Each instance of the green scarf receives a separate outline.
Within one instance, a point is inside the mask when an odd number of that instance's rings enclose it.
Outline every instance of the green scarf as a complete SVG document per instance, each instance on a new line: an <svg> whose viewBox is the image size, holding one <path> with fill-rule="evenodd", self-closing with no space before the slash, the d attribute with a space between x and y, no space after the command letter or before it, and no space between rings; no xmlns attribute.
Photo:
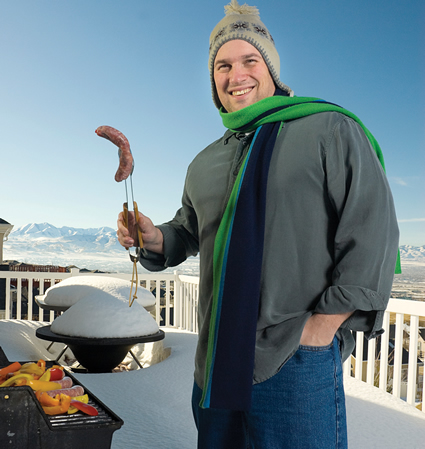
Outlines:
<svg viewBox="0 0 425 449"><path fill-rule="evenodd" d="M237 132L249 132L266 123L289 121L295 119L322 112L333 111L341 113L351 118L358 123L363 130L376 154L385 173L385 165L383 155L380 147L376 139L356 115L345 109L339 106L314 97L289 97L280 95L266 98L236 112L228 113L221 108L220 113L224 126L230 130ZM400 252L398 252L397 260L395 270L395 274L401 274L401 269Z"/></svg>

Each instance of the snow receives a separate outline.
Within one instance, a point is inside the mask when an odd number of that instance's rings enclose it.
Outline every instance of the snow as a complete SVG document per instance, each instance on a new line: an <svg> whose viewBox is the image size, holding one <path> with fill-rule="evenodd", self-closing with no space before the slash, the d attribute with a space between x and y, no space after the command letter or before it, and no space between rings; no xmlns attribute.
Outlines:
<svg viewBox="0 0 425 449"><path fill-rule="evenodd" d="M157 333L159 329L155 319L143 308L155 305L155 298L149 290L141 287L137 289L137 297L129 308L129 302L132 282L112 277L94 276L70 277L46 290L44 301L47 305L64 306L70 306L65 312L54 320L51 326L51 331L58 334L76 337L99 338L118 338L151 335Z"/></svg>
<svg viewBox="0 0 425 449"><path fill-rule="evenodd" d="M130 295L131 285L130 281L108 276L101 276L90 275L86 276L79 276L67 278L59 283L52 286L47 289L44 296L44 302L49 305L64 306L72 306L81 299L96 293L103 292L127 301ZM137 297L136 301L146 308L155 304L155 296L148 290L140 286L137 291Z"/></svg>
<svg viewBox="0 0 425 449"><path fill-rule="evenodd" d="M192 449L196 447L196 430L192 419L190 399L193 380L194 358L197 335L169 328L163 328L166 335L163 345L171 348L171 355L162 362L147 368L127 372L106 374L73 374L82 384L124 421L124 426L113 433L112 449L137 449L144 448L167 449ZM345 383L350 449L419 449L425 447L425 414L390 394L352 378L346 378ZM46 349L48 342L35 338L35 330L46 323L16 320L0 320L0 344L10 361L21 361L36 360L40 358L54 359L62 349L62 345L55 343L49 353Z"/></svg>
<svg viewBox="0 0 425 449"><path fill-rule="evenodd" d="M117 338L132 337L150 335L157 333L159 329L158 325L153 317L136 301L129 308L128 297L125 302L118 298L104 292L96 291L91 295L83 298L54 320L51 326L51 331L57 334L76 337L97 338Z"/></svg>

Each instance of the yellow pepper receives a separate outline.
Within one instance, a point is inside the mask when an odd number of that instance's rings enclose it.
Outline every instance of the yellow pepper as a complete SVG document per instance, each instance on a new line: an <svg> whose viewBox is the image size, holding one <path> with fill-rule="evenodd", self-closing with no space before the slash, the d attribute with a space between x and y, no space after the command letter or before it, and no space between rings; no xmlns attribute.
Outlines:
<svg viewBox="0 0 425 449"><path fill-rule="evenodd" d="M73 397L72 400L75 400L81 402L85 404L88 404L89 399L87 394L86 394L82 396ZM68 410L68 414L73 414L77 412L79 410L75 407L74 407L71 405Z"/></svg>
<svg viewBox="0 0 425 449"><path fill-rule="evenodd" d="M33 374L37 376L41 376L44 372L45 368L42 367L35 363L25 363L19 370L20 373Z"/></svg>
<svg viewBox="0 0 425 449"><path fill-rule="evenodd" d="M19 373L12 377L7 380L0 385L0 387L5 387L12 386L17 381L21 379L26 379L27 383L28 382L33 380L33 376L31 374Z"/></svg>
<svg viewBox="0 0 425 449"><path fill-rule="evenodd" d="M62 388L61 384L54 382L42 381L32 379L34 380L28 380L27 383L33 390L38 391L36 390L49 391L58 389L62 389Z"/></svg>
<svg viewBox="0 0 425 449"><path fill-rule="evenodd" d="M43 373L45 374L42 374L38 380L41 381L50 381L51 377L50 370L47 370Z"/></svg>

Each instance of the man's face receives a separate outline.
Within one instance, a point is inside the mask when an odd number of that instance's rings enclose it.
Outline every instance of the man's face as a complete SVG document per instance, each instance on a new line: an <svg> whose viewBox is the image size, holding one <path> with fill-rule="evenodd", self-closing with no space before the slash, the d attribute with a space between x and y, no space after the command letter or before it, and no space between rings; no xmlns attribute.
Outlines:
<svg viewBox="0 0 425 449"><path fill-rule="evenodd" d="M219 50L214 61L214 79L218 96L224 108L229 112L234 112L259 101L267 97L273 96L275 91L275 86L267 66L261 55L257 49L246 41L240 40L231 40L223 45Z"/></svg>

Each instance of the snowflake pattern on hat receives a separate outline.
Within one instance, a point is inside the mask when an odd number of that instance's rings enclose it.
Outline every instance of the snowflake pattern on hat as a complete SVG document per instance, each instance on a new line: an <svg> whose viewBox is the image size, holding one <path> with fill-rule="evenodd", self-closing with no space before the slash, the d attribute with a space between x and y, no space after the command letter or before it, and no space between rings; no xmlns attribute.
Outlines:
<svg viewBox="0 0 425 449"><path fill-rule="evenodd" d="M238 21L230 24L230 28L234 30L238 30L251 31L249 27L249 22L242 21Z"/></svg>
<svg viewBox="0 0 425 449"><path fill-rule="evenodd" d="M255 32L265 37L268 37L268 34L266 29L255 24L250 24L253 26L254 32Z"/></svg>
<svg viewBox="0 0 425 449"><path fill-rule="evenodd" d="M227 26L221 28L216 34L212 40L210 45L209 49L211 52L211 49L215 44L218 39L226 35L227 34L226 30Z"/></svg>

